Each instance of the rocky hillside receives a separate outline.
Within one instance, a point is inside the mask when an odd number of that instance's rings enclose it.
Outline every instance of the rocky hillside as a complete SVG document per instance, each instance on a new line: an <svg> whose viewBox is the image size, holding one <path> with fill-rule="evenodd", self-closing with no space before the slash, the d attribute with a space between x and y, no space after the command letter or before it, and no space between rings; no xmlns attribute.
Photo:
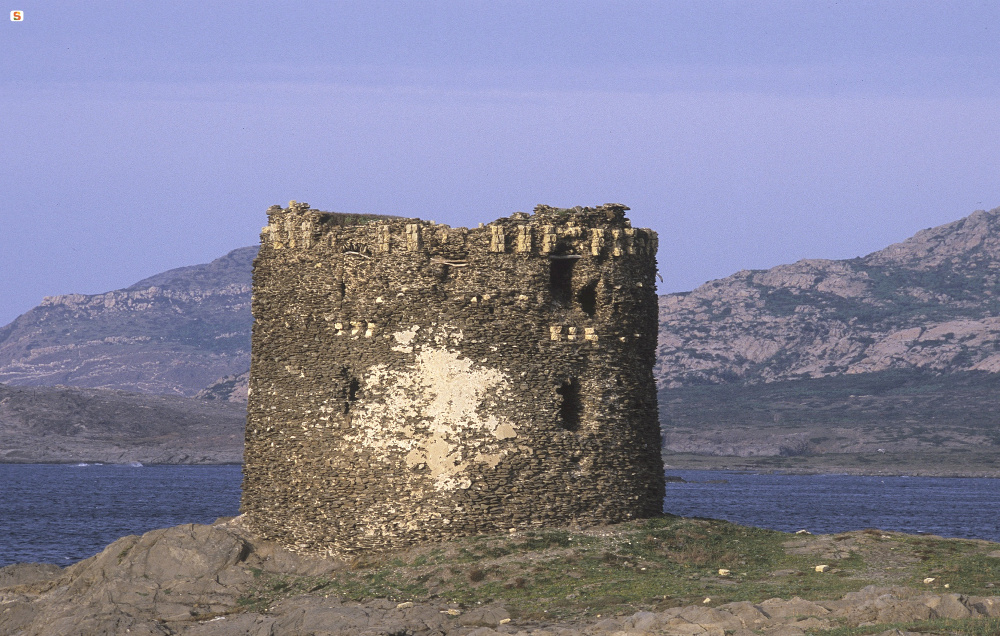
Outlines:
<svg viewBox="0 0 1000 636"><path fill-rule="evenodd" d="M245 403L246 397L246 375L249 365L251 318L250 309L252 266L258 247L242 247L206 264L178 268L149 277L123 289L95 295L72 294L45 298L41 304L0 329L0 383L27 386L72 386L117 389L156 394L171 394ZM343 225L363 224L373 220L399 218L390 216L335 213L327 221Z"/></svg>
<svg viewBox="0 0 1000 636"><path fill-rule="evenodd" d="M0 463L52 463L71 462L200 464L237 463L242 460L244 413L242 405L209 402L176 396L138 394L115 390L59 387L13 387L0 385Z"/></svg>
<svg viewBox="0 0 1000 636"><path fill-rule="evenodd" d="M944 373L974 370L1000 372L1000 208L977 212L959 221L921 231L907 240L861 258L849 260L805 260L767 270L741 271L727 278L707 283L691 292L660 296L660 335L655 373L660 388L709 383L760 382L905 369L920 369Z"/></svg>
<svg viewBox="0 0 1000 636"><path fill-rule="evenodd" d="M241 374L227 376L216 381L195 395L196 399L217 400L236 403L246 403L248 400L249 382L249 369Z"/></svg>
<svg viewBox="0 0 1000 636"><path fill-rule="evenodd" d="M0 330L0 382L28 386L62 385L122 389L151 393L192 396L220 377L243 372L249 366L251 270L257 247L239 248L208 264L177 268L140 281L127 288L98 295L73 294L45 298L42 303Z"/></svg>
<svg viewBox="0 0 1000 636"><path fill-rule="evenodd" d="M766 270L742 271L689 292L660 296L660 334L655 373L660 388L735 382L751 383L914 368L945 373L973 370L1000 371L1000 208L917 233L914 237L867 256L850 260L807 260ZM245 402L247 368L249 364L251 271L256 248L246 246L208 264L174 269L107 294L53 296L0 330L0 383L40 386L69 385L194 396L224 401ZM367 217L344 217L344 222L363 222Z"/></svg>

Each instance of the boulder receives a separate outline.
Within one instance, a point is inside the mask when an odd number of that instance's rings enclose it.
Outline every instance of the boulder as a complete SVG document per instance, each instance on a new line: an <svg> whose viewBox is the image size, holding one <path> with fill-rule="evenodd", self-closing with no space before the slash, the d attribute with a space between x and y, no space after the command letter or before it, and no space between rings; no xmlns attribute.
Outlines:
<svg viewBox="0 0 1000 636"><path fill-rule="evenodd" d="M1000 617L1000 598L994 597L968 597L967 602L969 607L975 610L978 615L989 617Z"/></svg>
<svg viewBox="0 0 1000 636"><path fill-rule="evenodd" d="M760 604L760 608L772 618L801 617L823 616L829 614L829 610L815 602L805 600L798 597L794 597L790 600L776 599L769 599L764 601Z"/></svg>
<svg viewBox="0 0 1000 636"><path fill-rule="evenodd" d="M509 619L510 616L506 609L498 605L491 605L474 609L462 615L459 620L459 624L470 626L497 627L505 619Z"/></svg>
<svg viewBox="0 0 1000 636"><path fill-rule="evenodd" d="M91 634L170 634L162 623L196 620L199 616L230 612L237 608L237 600L252 574L244 569L232 567L246 559L250 552L250 545L235 533L223 527L188 524L136 536L128 536L114 542L99 554L59 571L57 577L49 580L49 589L33 600L28 621L26 612L4 612L0 617L0 633L12 633L14 623L22 624L17 629L26 636L60 633L69 636ZM57 574L49 568L36 568L36 576Z"/></svg>
<svg viewBox="0 0 1000 636"><path fill-rule="evenodd" d="M758 629L770 623L771 619L770 615L763 610L763 608L747 601L742 601L719 606L718 610L727 612L737 618L742 624L743 628L754 629Z"/></svg>
<svg viewBox="0 0 1000 636"><path fill-rule="evenodd" d="M958 619L967 618L975 614L964 603L964 597L958 594L945 594L943 595L930 595L923 601L925 605L931 609L936 617L950 619Z"/></svg>
<svg viewBox="0 0 1000 636"><path fill-rule="evenodd" d="M62 568L54 564L36 563L25 563L21 564L15 564L0 568L0 589L42 582L57 578L62 572Z"/></svg>

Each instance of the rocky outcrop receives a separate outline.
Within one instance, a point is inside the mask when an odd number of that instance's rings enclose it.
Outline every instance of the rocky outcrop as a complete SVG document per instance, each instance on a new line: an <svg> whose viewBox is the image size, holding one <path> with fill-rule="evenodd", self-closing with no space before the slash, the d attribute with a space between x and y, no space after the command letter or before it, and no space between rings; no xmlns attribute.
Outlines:
<svg viewBox="0 0 1000 636"><path fill-rule="evenodd" d="M832 601L772 598L756 603L745 601L711 606L711 598L701 605L637 612L627 616L564 622L543 622L513 618L500 603L464 608L435 599L402 603L378 597L360 604L317 591L288 596L263 609L249 606L248 593L264 579L282 584L280 576L304 576L320 582L350 567L345 561L300 556L250 536L240 517L213 526L184 525L119 539L99 554L64 569L46 565L17 565L0 568L0 633L24 636L117 634L210 636L345 635L383 635L387 634L492 636L505 633L531 636L627 634L631 636L693 634L747 636L754 634L801 635L807 630L944 618L1000 617L1000 598L944 594L908 588L870 586Z"/></svg>
<svg viewBox="0 0 1000 636"><path fill-rule="evenodd" d="M971 370L1000 371L1000 301L996 290L1000 277L1000 208L987 212L981 210L964 219L922 232L903 242L861 258L849 260L807 260L766 270L742 271L724 279L712 281L688 293L670 294L659 298L660 337L657 354L656 375L660 388L702 383L755 382L875 372L893 369L926 369L942 373Z"/></svg>
<svg viewBox="0 0 1000 636"><path fill-rule="evenodd" d="M141 634L169 634L174 632L162 624L171 622L188 622L201 615L210 616L235 610L240 590L253 576L245 567L233 567L245 562L250 550L248 544L236 534L209 526L188 525L119 539L96 556L73 565L46 581L17 585L0 590L3 612L0 616L0 633L41 634L118 634L127 632Z"/></svg>
<svg viewBox="0 0 1000 636"><path fill-rule="evenodd" d="M648 634L687 635L693 634L747 636L764 633L779 636L801 636L808 630L832 629L845 624L850 626L919 621L937 618L967 618L979 616L1000 617L1000 597L969 597L957 594L936 594L895 586L888 587L870 586L860 591L846 594L841 599L828 601L811 601L796 597L789 599L771 598L758 603L743 601L713 607L693 606L675 608L662 612L640 612L622 619L608 619L575 633L594 634L626 634L640 636ZM490 635L494 632L483 632L482 636Z"/></svg>
<svg viewBox="0 0 1000 636"><path fill-rule="evenodd" d="M302 595L286 599L264 612L244 612L241 600L261 574L292 574L315 577L330 576L348 567L346 562L330 559L307 559L248 536L239 519L215 526L185 525L119 539L97 555L61 570L52 566L18 565L0 568L0 633L26 636L116 634L124 633L154 635L183 634L199 635L360 634L410 633L419 634L467 633L484 624L498 625L509 617L502 607L486 606L464 614L443 603L401 604L380 598L362 605L326 595Z"/></svg>
<svg viewBox="0 0 1000 636"><path fill-rule="evenodd" d="M13 387L0 385L0 463L56 463L71 462L197 464L240 463L242 456L245 411L241 404L202 401L178 396L146 395L114 390L59 387Z"/></svg>
<svg viewBox="0 0 1000 636"><path fill-rule="evenodd" d="M216 381L195 395L196 399L216 400L246 404L248 399L249 383L249 371L240 374L227 376Z"/></svg>

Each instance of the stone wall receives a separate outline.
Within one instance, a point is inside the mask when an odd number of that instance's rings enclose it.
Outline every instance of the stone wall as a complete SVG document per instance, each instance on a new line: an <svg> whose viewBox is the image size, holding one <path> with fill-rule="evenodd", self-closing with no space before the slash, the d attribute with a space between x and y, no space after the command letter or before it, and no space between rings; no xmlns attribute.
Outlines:
<svg viewBox="0 0 1000 636"><path fill-rule="evenodd" d="M460 535L575 522L613 522L660 513L664 491L653 367L657 328L655 232L631 227L622 204L564 210L539 205L532 216L520 212L476 229L454 228L412 218L344 227L331 222L327 214L294 202L286 209L273 205L254 270L254 325L242 506L254 528L266 537L308 551L339 553L388 548Z"/></svg>

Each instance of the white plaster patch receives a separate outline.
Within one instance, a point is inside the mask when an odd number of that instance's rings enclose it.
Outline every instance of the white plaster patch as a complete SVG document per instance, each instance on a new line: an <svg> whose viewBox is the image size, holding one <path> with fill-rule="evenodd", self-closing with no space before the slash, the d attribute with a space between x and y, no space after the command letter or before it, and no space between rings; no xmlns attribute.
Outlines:
<svg viewBox="0 0 1000 636"><path fill-rule="evenodd" d="M366 399L357 406L352 418L352 432L345 436L347 440L371 450L376 457L389 458L390 454L403 453L408 467L417 468L423 465L430 473L435 491L447 491L471 487L467 469L474 463L488 464L492 469L510 452L518 452L508 440L518 437L516 428L510 421L494 412L491 406L504 401L510 396L511 379L499 370L474 365L473 361L446 347L427 346L420 350L412 364L401 370L378 365L369 368L364 378ZM400 346L393 350L412 349L415 330L393 334Z"/></svg>
<svg viewBox="0 0 1000 636"><path fill-rule="evenodd" d="M493 434L499 439L506 439L513 438L517 436L515 429L509 423L504 422L501 423L494 429Z"/></svg>
<svg viewBox="0 0 1000 636"><path fill-rule="evenodd" d="M463 340L464 334L460 328L454 328L446 325L442 325L434 336L435 343L439 345L457 344Z"/></svg>
<svg viewBox="0 0 1000 636"><path fill-rule="evenodd" d="M500 453L492 454L478 453L475 459L475 461L486 464L492 469L496 468L502 458L505 455Z"/></svg>
<svg viewBox="0 0 1000 636"><path fill-rule="evenodd" d="M399 345L392 348L395 351L408 353L413 351L412 342L420 328L420 325L414 325L411 329L393 333L393 337Z"/></svg>

